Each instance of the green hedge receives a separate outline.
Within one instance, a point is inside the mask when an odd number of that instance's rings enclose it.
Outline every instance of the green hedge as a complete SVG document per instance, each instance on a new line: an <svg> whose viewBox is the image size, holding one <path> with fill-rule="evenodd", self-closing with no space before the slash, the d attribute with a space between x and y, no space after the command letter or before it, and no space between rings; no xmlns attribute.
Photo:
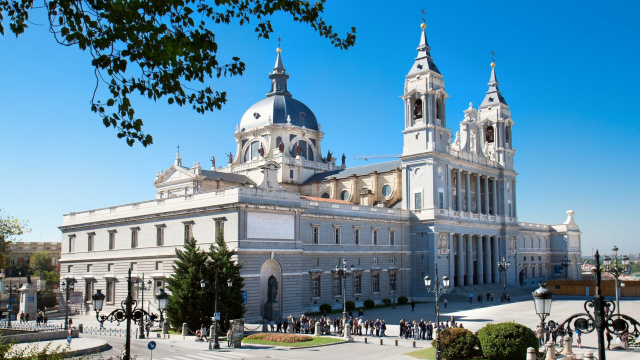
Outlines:
<svg viewBox="0 0 640 360"><path fill-rule="evenodd" d="M479 344L478 338L469 330L462 328L448 328L440 331L440 346L442 357L448 360L463 359L474 357L480 352L477 348ZM432 346L436 349L436 340L432 340Z"/></svg>
<svg viewBox="0 0 640 360"><path fill-rule="evenodd" d="M347 311L351 311L355 310L355 302L351 301L346 301L346 309Z"/></svg>
<svg viewBox="0 0 640 360"><path fill-rule="evenodd" d="M391 299L385 298L386 299L382 299L383 304L385 304L387 306L391 305L392 302Z"/></svg>
<svg viewBox="0 0 640 360"><path fill-rule="evenodd" d="M319 308L320 312L324 313L325 309L327 313L331 313L332 309L332 306L329 304L321 304Z"/></svg>
<svg viewBox="0 0 640 360"><path fill-rule="evenodd" d="M374 301L370 299L366 299L363 304L365 308L369 309L373 309L375 305Z"/></svg>
<svg viewBox="0 0 640 360"><path fill-rule="evenodd" d="M408 298L405 296L401 296L397 298L397 300L398 304L399 304L403 305L408 303Z"/></svg>
<svg viewBox="0 0 640 360"><path fill-rule="evenodd" d="M41 310L45 308L51 308L57 305L57 298L56 294L51 291L46 290L48 291L38 291L37 294L37 302L38 310Z"/></svg>
<svg viewBox="0 0 640 360"><path fill-rule="evenodd" d="M538 351L538 341L533 331L528 327L512 322L505 322L507 323L489 324L479 330L478 335L482 351L485 357L495 360L525 359L528 347L532 347Z"/></svg>

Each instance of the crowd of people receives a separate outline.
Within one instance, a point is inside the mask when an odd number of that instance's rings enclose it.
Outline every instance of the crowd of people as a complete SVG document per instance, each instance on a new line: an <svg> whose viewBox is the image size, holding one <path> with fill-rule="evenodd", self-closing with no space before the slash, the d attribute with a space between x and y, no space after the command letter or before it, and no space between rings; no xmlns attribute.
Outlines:
<svg viewBox="0 0 640 360"><path fill-rule="evenodd" d="M445 321L438 324L427 321L423 319L410 321L404 319L400 320L399 327L399 336L406 339L423 340L433 340L434 333L438 330L438 326L441 331L450 328L464 328L461 323L456 323L454 316L451 316L450 320Z"/></svg>

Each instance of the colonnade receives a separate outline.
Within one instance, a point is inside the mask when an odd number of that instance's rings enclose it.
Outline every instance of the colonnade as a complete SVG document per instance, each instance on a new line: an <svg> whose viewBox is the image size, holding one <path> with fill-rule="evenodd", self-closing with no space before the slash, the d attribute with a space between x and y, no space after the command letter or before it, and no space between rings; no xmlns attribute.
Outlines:
<svg viewBox="0 0 640 360"><path fill-rule="evenodd" d="M500 253L498 236L462 234L453 234L453 252L454 256L453 273L454 286L477 285L495 283L500 282L500 275L498 269L498 263L500 259Z"/></svg>
<svg viewBox="0 0 640 360"><path fill-rule="evenodd" d="M489 215L498 215L497 196L497 183L498 179L493 177L458 169L452 169L452 178L455 178L455 197L452 196L451 208L456 211L461 211ZM463 176L464 178L464 189L463 186ZM453 187L450 187L453 191Z"/></svg>

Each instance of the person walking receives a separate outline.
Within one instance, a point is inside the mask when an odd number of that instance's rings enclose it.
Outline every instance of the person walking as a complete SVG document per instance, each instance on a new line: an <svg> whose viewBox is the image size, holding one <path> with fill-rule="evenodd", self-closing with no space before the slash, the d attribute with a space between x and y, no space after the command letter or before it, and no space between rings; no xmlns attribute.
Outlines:
<svg viewBox="0 0 640 360"><path fill-rule="evenodd" d="M444 304L444 308L447 308L448 300L445 298L443 302Z"/></svg>
<svg viewBox="0 0 640 360"><path fill-rule="evenodd" d="M473 295L471 292L469 295L469 303L472 303L473 301Z"/></svg>
<svg viewBox="0 0 640 360"><path fill-rule="evenodd" d="M581 333L580 329L575 329L576 339L578 348L581 348Z"/></svg>
<svg viewBox="0 0 640 360"><path fill-rule="evenodd" d="M412 299L410 305L411 303L411 311L413 312L415 308L415 303L414 299Z"/></svg>

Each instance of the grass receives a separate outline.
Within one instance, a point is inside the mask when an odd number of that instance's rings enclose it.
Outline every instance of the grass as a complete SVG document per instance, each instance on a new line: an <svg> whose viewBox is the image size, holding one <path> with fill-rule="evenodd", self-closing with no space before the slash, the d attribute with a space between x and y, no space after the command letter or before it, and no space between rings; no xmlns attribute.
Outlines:
<svg viewBox="0 0 640 360"><path fill-rule="evenodd" d="M404 354L405 355L413 357L419 359L435 359L436 357L436 350L434 347L430 347L425 349L419 350Z"/></svg>
<svg viewBox="0 0 640 360"><path fill-rule="evenodd" d="M269 341L249 339L246 338L241 342L246 343L264 345L269 345L289 347L305 347L323 345L335 343L344 341L343 339L330 337L314 337L314 339L310 341L299 342L295 343L287 343L283 342Z"/></svg>

